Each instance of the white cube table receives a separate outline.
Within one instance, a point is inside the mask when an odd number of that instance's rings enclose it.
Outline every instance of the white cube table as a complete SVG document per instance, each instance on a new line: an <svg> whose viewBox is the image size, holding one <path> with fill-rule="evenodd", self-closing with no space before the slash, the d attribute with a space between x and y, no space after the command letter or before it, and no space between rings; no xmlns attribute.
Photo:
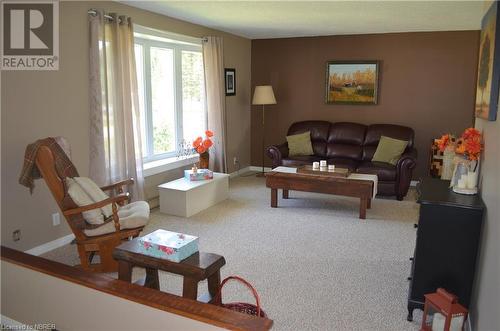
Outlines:
<svg viewBox="0 0 500 331"><path fill-rule="evenodd" d="M189 217L228 198L229 178L229 174L217 173L214 172L212 180L190 181L184 178L178 179L158 186L160 203L160 211L167 214L185 217Z"/></svg>

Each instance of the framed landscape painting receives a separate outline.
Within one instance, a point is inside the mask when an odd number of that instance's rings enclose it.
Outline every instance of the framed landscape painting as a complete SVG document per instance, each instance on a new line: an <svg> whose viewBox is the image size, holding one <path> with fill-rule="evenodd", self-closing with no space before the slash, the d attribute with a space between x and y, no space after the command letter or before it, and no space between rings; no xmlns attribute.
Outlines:
<svg viewBox="0 0 500 331"><path fill-rule="evenodd" d="M498 2L495 1L482 19L479 51L478 70L476 96L475 109L476 118L477 117L492 121L496 121L499 93L500 71L500 49L497 48L498 39L500 36L498 17L499 13L498 8Z"/></svg>
<svg viewBox="0 0 500 331"><path fill-rule="evenodd" d="M326 104L359 104L372 105L377 104L378 84L378 79L379 61L330 61L327 63L326 88Z"/></svg>

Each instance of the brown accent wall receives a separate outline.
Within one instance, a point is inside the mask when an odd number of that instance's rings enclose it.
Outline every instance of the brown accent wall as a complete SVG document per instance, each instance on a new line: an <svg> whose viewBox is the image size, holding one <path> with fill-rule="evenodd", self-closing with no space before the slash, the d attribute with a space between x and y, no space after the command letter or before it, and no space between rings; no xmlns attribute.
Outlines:
<svg viewBox="0 0 500 331"><path fill-rule="evenodd" d="M429 145L430 140L444 132L460 132L465 128L473 125L473 111L479 36L479 31L462 31L456 32L402 33L256 40L252 40L252 85L272 84L278 105L266 106L266 145L284 142L288 127L295 121L307 120L350 121L366 124L387 123L406 125L415 129L419 159L414 179L426 174ZM326 63L330 60L381 60L379 86L379 101L377 105L326 105L325 97ZM262 130L260 106L252 106L251 141L251 155L252 165L261 165L261 144ZM270 165L270 161L266 156L266 165Z"/></svg>

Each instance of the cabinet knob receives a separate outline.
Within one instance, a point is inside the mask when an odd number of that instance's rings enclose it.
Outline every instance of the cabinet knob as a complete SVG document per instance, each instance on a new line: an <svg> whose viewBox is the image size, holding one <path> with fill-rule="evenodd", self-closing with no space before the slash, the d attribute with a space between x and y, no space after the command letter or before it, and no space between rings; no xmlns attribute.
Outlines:
<svg viewBox="0 0 500 331"><path fill-rule="evenodd" d="M408 282L409 281L413 280L412 279L411 275L410 277L407 277Z"/></svg>
<svg viewBox="0 0 500 331"><path fill-rule="evenodd" d="M410 257L409 260L412 261L414 260L414 257Z"/></svg>
<svg viewBox="0 0 500 331"><path fill-rule="evenodd" d="M416 222L414 225L414 228L418 228L418 224Z"/></svg>

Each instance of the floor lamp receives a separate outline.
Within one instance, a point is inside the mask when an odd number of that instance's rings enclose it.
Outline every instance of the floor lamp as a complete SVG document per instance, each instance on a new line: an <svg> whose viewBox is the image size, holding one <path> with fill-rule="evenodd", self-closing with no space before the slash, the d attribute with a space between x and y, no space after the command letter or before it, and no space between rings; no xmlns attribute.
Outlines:
<svg viewBox="0 0 500 331"><path fill-rule="evenodd" d="M272 86L268 85L263 86L256 86L255 89L252 102L252 105L262 105L262 173L257 174L257 176L264 176L264 166L265 144L265 105L277 104L273 91Z"/></svg>

